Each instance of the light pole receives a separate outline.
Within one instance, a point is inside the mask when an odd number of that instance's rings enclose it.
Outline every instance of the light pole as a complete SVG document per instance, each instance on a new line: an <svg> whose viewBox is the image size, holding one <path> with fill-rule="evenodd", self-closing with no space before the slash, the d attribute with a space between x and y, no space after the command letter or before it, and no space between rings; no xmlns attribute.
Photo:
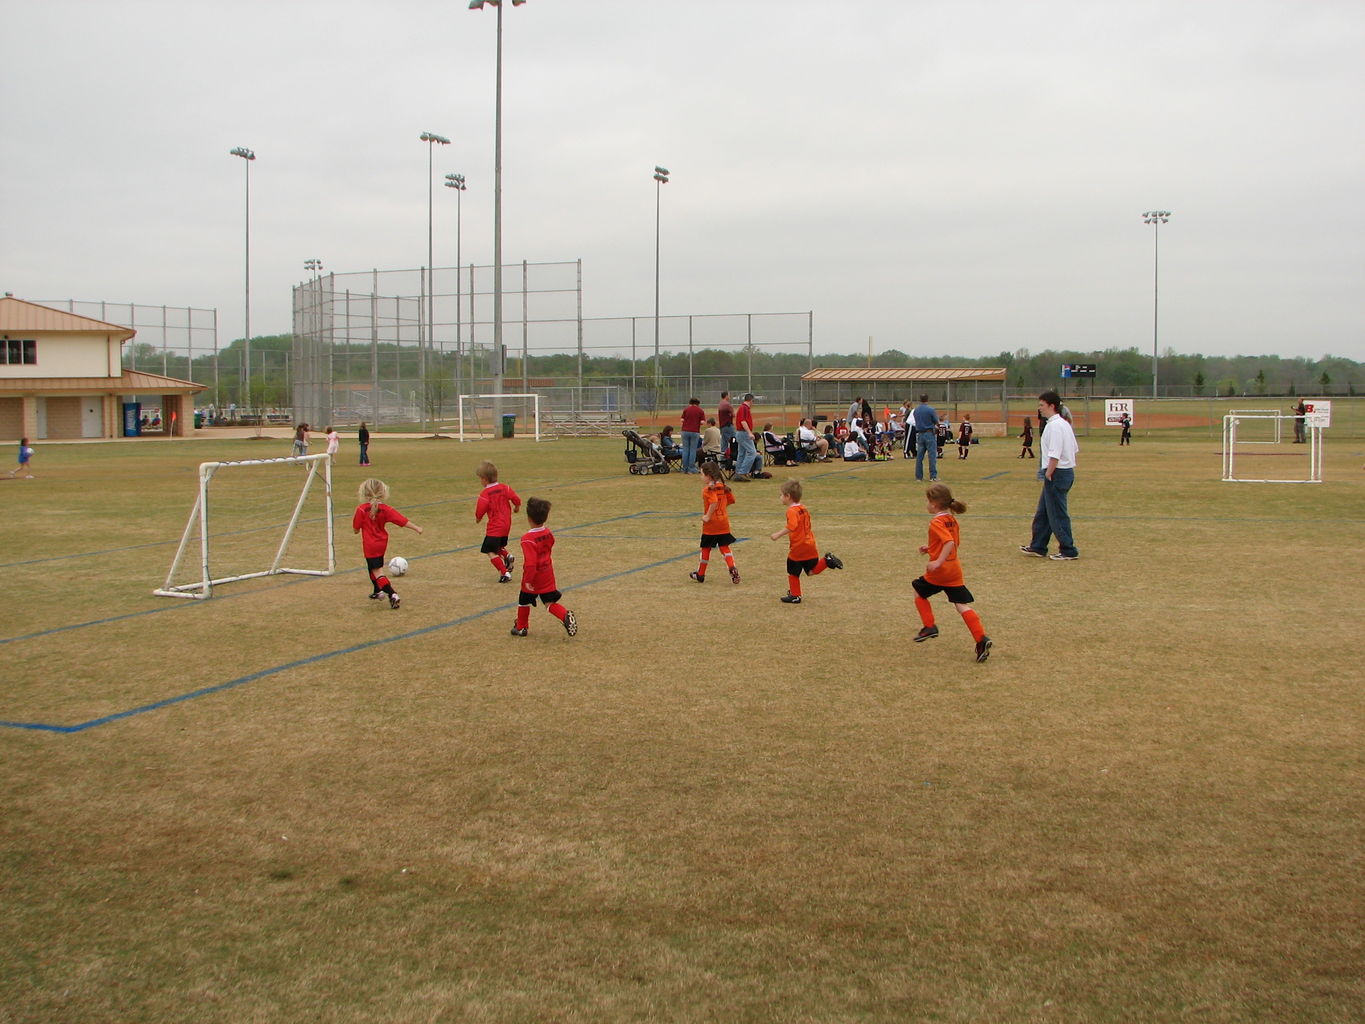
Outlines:
<svg viewBox="0 0 1365 1024"><path fill-rule="evenodd" d="M249 408L251 402L250 393L250 243L250 165L256 158L253 151L244 147L235 147L229 154L245 159L245 270L244 355L244 382L246 389L243 404Z"/></svg>
<svg viewBox="0 0 1365 1024"><path fill-rule="evenodd" d="M661 194L662 185L668 183L670 172L665 168L655 165L653 178L656 183L656 264L655 287L654 340L654 363L655 407L657 411L659 401L660 377L660 229Z"/></svg>
<svg viewBox="0 0 1365 1024"><path fill-rule="evenodd" d="M304 261L304 267L312 274L312 297L310 302L311 318L311 345L299 352L300 357L305 352L312 353L301 361L297 369L307 383L311 378L314 389L317 383L317 346L322 342L323 326L320 279L323 263L320 258L309 258ZM316 407L316 390L306 398L304 415L311 423ZM331 381L330 373L328 382L330 390Z"/></svg>
<svg viewBox="0 0 1365 1024"><path fill-rule="evenodd" d="M457 198L457 249L456 272L457 293L456 298L456 342L455 379L457 396L459 392L460 380L460 361L462 346L462 314L461 310L462 288L461 276L462 260L462 194L466 189L465 178L463 174L448 173L445 177L445 187L455 190Z"/></svg>
<svg viewBox="0 0 1365 1024"><path fill-rule="evenodd" d="M1159 228L1161 224L1167 223L1171 215L1171 210L1154 210L1142 213L1144 224L1151 224L1154 228L1154 295L1153 318L1153 400L1157 399L1158 391L1158 348L1159 294Z"/></svg>
<svg viewBox="0 0 1365 1024"><path fill-rule="evenodd" d="M487 4L497 8L496 47L494 225L494 315L493 330L492 389L495 395L501 394L503 377L503 338L501 216L502 132L502 30L503 0L470 0L469 10L482 10ZM495 437L500 424L500 402L495 397ZM514 7L524 4L527 0L511 0Z"/></svg>
<svg viewBox="0 0 1365 1024"><path fill-rule="evenodd" d="M423 131L419 138L428 144L429 159L428 180L428 255L425 288L427 309L425 339L419 339L419 363L420 393L422 397L421 421L423 433L426 428L426 405L427 391L426 350L430 348L434 333L434 286L433 217L434 171L433 157L435 144L450 145L449 139L434 133Z"/></svg>

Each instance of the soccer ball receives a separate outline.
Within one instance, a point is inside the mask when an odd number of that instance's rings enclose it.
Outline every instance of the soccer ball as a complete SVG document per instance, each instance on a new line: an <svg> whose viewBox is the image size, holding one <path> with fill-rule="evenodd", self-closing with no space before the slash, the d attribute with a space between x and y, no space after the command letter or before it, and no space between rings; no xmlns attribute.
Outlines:
<svg viewBox="0 0 1365 1024"><path fill-rule="evenodd" d="M389 561L389 568L392 575L397 576L401 576L405 575L408 569L408 563L406 559L400 556L396 556Z"/></svg>

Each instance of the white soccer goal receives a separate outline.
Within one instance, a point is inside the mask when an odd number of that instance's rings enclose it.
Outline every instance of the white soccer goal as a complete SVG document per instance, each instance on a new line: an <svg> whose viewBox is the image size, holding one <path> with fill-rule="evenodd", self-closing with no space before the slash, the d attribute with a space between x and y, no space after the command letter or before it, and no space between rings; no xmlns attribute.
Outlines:
<svg viewBox="0 0 1365 1024"><path fill-rule="evenodd" d="M306 456L231 462L209 462L200 464L197 496L163 586L153 592L160 596L208 599L215 585L278 574L329 576L335 572L331 458L324 454Z"/></svg>
<svg viewBox="0 0 1365 1024"><path fill-rule="evenodd" d="M463 394L459 396L458 437L460 441L474 440L486 437L498 437L503 429L503 417L514 416L513 429L517 435L533 434L536 441L542 441L542 417L541 396L536 393L502 394Z"/></svg>
<svg viewBox="0 0 1365 1024"><path fill-rule="evenodd" d="M1258 422L1265 419L1294 420L1295 416L1263 411L1255 412L1230 413L1224 416L1222 448L1222 478L1224 482L1322 483L1323 428L1310 420L1305 424L1306 450L1282 452L1247 451L1245 445L1263 442L1268 431L1264 423ZM1294 470L1296 474L1277 477L1255 475L1259 473L1277 472L1286 468ZM1248 433L1256 440L1246 441L1243 433ZM1251 475L1237 475L1246 472L1249 467Z"/></svg>
<svg viewBox="0 0 1365 1024"><path fill-rule="evenodd" d="M1238 438L1240 444L1282 444L1282 424L1287 417L1261 407L1261 409L1229 409L1226 414L1240 419Z"/></svg>

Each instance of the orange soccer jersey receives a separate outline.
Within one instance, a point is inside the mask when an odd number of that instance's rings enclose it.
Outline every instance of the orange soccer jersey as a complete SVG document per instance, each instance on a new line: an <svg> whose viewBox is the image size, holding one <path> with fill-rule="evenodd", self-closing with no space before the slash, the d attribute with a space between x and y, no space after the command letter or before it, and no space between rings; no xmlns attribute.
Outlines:
<svg viewBox="0 0 1365 1024"><path fill-rule="evenodd" d="M786 511L786 525L789 532L789 558L795 561L805 561L818 558L819 554L811 525L811 519L808 509L802 504L789 505Z"/></svg>
<svg viewBox="0 0 1365 1024"><path fill-rule="evenodd" d="M734 503L734 496L722 482L706 483L702 490L703 510L712 509L710 519L703 523L702 532L707 535L720 535L732 533L728 515L728 506Z"/></svg>
<svg viewBox="0 0 1365 1024"><path fill-rule="evenodd" d="M937 513L930 521L928 540L928 555L931 562L938 559L945 544L953 542L954 550L938 569L931 573L926 571L923 579L936 586L947 587L961 586L965 583L962 568L958 555L960 548L960 531L958 523L954 516L948 512Z"/></svg>

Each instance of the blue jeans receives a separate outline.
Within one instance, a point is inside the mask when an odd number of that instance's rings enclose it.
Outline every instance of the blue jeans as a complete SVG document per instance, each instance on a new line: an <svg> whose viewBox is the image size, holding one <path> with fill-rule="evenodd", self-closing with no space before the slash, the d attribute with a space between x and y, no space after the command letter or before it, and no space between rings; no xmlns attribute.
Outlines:
<svg viewBox="0 0 1365 1024"><path fill-rule="evenodd" d="M1032 537L1029 547L1040 553L1046 553L1051 539L1056 537L1061 555L1078 556L1074 542L1068 508L1068 494L1074 482L1074 469L1056 468L1050 481L1046 479L1045 471L1040 469L1039 474L1042 479L1042 488L1032 525Z"/></svg>
<svg viewBox="0 0 1365 1024"><path fill-rule="evenodd" d="M736 459L735 471L736 475L750 475L762 471L762 459L758 454L751 434L740 431L737 435L739 444L738 455Z"/></svg>
<svg viewBox="0 0 1365 1024"><path fill-rule="evenodd" d="M728 425L720 428L723 446L723 451L728 451L731 440L736 436L736 428L732 425Z"/></svg>
<svg viewBox="0 0 1365 1024"><path fill-rule="evenodd" d="M697 453L700 446L701 436L698 432L685 431L681 432L683 454L682 459L682 468L685 473L691 473L696 470L697 462Z"/></svg>
<svg viewBox="0 0 1365 1024"><path fill-rule="evenodd" d="M916 479L921 481L924 479L923 472L923 463L927 452L930 468L930 478L937 479L937 450L936 429L916 431Z"/></svg>

